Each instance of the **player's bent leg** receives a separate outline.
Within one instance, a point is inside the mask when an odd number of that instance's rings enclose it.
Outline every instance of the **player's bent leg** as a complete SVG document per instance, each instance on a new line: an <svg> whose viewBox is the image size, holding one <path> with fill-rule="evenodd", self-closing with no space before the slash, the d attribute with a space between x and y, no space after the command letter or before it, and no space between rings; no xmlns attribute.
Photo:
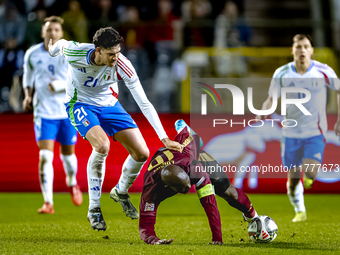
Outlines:
<svg viewBox="0 0 340 255"><path fill-rule="evenodd" d="M149 156L149 150L143 137L139 129L137 128L130 128L117 132L113 137L123 145L134 160L138 162L145 162Z"/></svg>
<svg viewBox="0 0 340 255"><path fill-rule="evenodd" d="M303 188L303 186L300 180L299 181L294 190L292 190L289 186L289 182L287 182L287 193L290 201L294 208L295 213L295 217L292 220L292 222L296 222L305 221L307 218L306 211L304 203Z"/></svg>
<svg viewBox="0 0 340 255"><path fill-rule="evenodd" d="M302 182L301 184L300 178L301 174L299 169L295 169L290 170L288 174L287 190L287 194L289 199L291 203L294 208L295 214L295 216L292 221L295 222L303 221L307 219L306 215L306 211L304 203L304 199L303 192L304 192Z"/></svg>
<svg viewBox="0 0 340 255"><path fill-rule="evenodd" d="M76 175L77 173L77 158L75 154L74 153L75 149L75 145L61 145L61 154L60 156L63 163L64 169L66 176L66 183L68 188L71 195L72 202L77 206L79 206L82 204L83 200L82 194L79 185L77 185Z"/></svg>
<svg viewBox="0 0 340 255"><path fill-rule="evenodd" d="M90 143L93 148L96 152L104 154L108 154L110 147L110 142L104 130L98 125L95 125L97 126L94 126L86 133L85 137Z"/></svg>
<svg viewBox="0 0 340 255"><path fill-rule="evenodd" d="M97 209L92 212L93 209L98 208L100 209L100 201L102 186L105 174L105 162L109 151L110 143L108 138L106 134L101 127L97 125L91 128L86 134L86 139L92 144L93 150L88 161L87 168L88 187L89 197L89 211L90 217L94 213L93 217L98 218L101 222L102 213L98 214ZM103 228L102 224L98 227L101 229ZM91 220L89 220L92 227L93 227Z"/></svg>
<svg viewBox="0 0 340 255"><path fill-rule="evenodd" d="M122 168L122 174L116 187L113 188L110 193L110 197L116 202L120 202L121 205L126 216L132 219L138 219L139 215L137 210L130 201L129 195L127 194L128 190L138 176L140 171L141 170L149 155L149 151L143 138L138 128L130 128L117 132L113 137L122 144L127 150L130 154L125 161Z"/></svg>
<svg viewBox="0 0 340 255"><path fill-rule="evenodd" d="M53 202L53 179L54 175L52 162L53 162L54 155L53 151L54 145L54 140L39 140L38 145L40 150L39 153L39 178L41 190L44 198L44 205L40 208L38 210L39 213L45 213L52 214L54 213Z"/></svg>
<svg viewBox="0 0 340 255"><path fill-rule="evenodd" d="M302 171L303 169L304 177L303 182L305 189L310 189L312 186L315 180L318 170L320 169L323 158L325 145L325 140L323 135L319 135L306 139L305 142L303 154Z"/></svg>
<svg viewBox="0 0 340 255"><path fill-rule="evenodd" d="M306 158L305 160L304 158L302 165L302 169L304 174L303 183L305 189L311 189L316 177L318 169L320 168L320 162L316 160L308 158Z"/></svg>
<svg viewBox="0 0 340 255"><path fill-rule="evenodd" d="M236 188L232 185L230 185L228 189L223 193L221 197L226 200L229 204L229 205L242 212L245 220L248 221L258 216L257 213L252 205L252 204L247 195L241 190L237 188Z"/></svg>

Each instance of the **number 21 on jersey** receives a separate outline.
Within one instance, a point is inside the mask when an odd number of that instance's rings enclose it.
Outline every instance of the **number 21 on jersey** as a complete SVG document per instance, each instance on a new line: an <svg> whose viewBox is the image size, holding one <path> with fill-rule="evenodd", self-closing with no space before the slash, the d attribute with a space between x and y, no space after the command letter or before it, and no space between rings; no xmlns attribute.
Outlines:
<svg viewBox="0 0 340 255"><path fill-rule="evenodd" d="M90 76L87 76L88 79L85 81L84 86L89 87L95 87L97 85L98 79L94 79L94 78ZM94 80L94 82L92 81ZM92 83L93 82L93 85Z"/></svg>
<svg viewBox="0 0 340 255"><path fill-rule="evenodd" d="M82 106L79 110L79 108L74 111L74 116L75 114L80 122L86 115L87 117L87 114Z"/></svg>

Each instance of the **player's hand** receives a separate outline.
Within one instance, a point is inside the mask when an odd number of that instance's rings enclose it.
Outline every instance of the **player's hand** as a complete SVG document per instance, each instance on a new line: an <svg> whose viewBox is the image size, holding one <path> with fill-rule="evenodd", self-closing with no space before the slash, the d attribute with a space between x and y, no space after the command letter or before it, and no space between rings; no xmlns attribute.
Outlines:
<svg viewBox="0 0 340 255"><path fill-rule="evenodd" d="M32 97L25 97L23 101L23 108L25 111L26 112L32 111L33 107L32 106Z"/></svg>
<svg viewBox="0 0 340 255"><path fill-rule="evenodd" d="M338 136L340 136L340 120L338 119L334 127L335 134Z"/></svg>
<svg viewBox="0 0 340 255"><path fill-rule="evenodd" d="M166 239L161 239L154 243L154 245L167 244L169 244L173 242L174 238L172 238L168 240Z"/></svg>
<svg viewBox="0 0 340 255"><path fill-rule="evenodd" d="M162 141L166 148L169 149L177 151L182 152L183 148L183 147L180 143L173 141L168 138L164 138L163 140L162 138Z"/></svg>
<svg viewBox="0 0 340 255"><path fill-rule="evenodd" d="M49 86L50 91L55 92L55 91L51 83L48 84Z"/></svg>
<svg viewBox="0 0 340 255"><path fill-rule="evenodd" d="M223 242L217 241L213 241L208 244L210 245L223 245Z"/></svg>
<svg viewBox="0 0 340 255"><path fill-rule="evenodd" d="M59 51L57 54L53 55L50 53L50 48L53 46L53 42L51 38L48 45L48 52L50 56L54 57L60 54L59 53Z"/></svg>

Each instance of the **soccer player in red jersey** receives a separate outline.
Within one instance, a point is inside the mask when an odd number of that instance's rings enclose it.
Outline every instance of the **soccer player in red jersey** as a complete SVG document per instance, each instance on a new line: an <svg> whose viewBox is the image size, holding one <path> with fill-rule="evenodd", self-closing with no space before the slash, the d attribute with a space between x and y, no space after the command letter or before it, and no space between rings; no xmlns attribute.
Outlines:
<svg viewBox="0 0 340 255"><path fill-rule="evenodd" d="M187 193L192 185L195 185L199 199L207 215L212 233L212 242L209 244L223 244L222 237L220 215L216 204L215 193L227 201L233 207L242 212L245 220L249 222L253 218L258 216L249 199L243 191L234 187L230 182L227 176L223 171L209 174L206 170L205 166L218 166L217 161L210 155L200 148L200 137L196 134L182 121L185 125L175 138L183 147L183 153L177 151L161 148L157 151L151 160L147 171L144 176L144 182L140 205L140 217L139 226L140 236L142 240L149 244L170 244L173 240L159 239L156 234L154 228L156 218L157 208L162 201L178 193Z"/></svg>

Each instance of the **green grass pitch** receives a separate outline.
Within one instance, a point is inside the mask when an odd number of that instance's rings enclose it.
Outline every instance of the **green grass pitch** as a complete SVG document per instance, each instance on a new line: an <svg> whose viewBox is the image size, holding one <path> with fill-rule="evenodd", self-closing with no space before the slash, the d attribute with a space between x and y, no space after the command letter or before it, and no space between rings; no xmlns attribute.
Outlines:
<svg viewBox="0 0 340 255"><path fill-rule="evenodd" d="M156 232L160 238L175 238L174 242L170 245L152 246L140 241L138 229L138 221L127 218L122 212L121 206L109 198L109 194L103 194L101 199L102 209L108 228L105 232L99 232L92 230L86 218L88 202L88 196L84 193L84 204L78 208L73 205L68 194L54 194L55 215L38 215L37 210L42 204L42 196L38 193L0 193L0 254L281 254L340 254L340 202L339 195L305 195L308 221L299 223L291 223L294 213L286 195L249 195L258 213L272 217L279 227L278 236L274 242L269 244L249 243L245 224L241 220L241 213L227 204L224 200L217 198L219 208L221 215L224 246L212 246L207 243L211 241L211 234L205 214L195 194L178 195L168 199L161 204L159 208L156 226ZM135 205L139 204L140 194L131 194L132 201Z"/></svg>

